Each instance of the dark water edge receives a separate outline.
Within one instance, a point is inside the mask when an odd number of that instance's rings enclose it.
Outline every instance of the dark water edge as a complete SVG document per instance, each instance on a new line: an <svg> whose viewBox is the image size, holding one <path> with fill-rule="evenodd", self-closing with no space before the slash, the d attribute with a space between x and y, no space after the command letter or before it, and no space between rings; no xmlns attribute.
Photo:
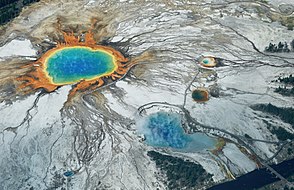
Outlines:
<svg viewBox="0 0 294 190"><path fill-rule="evenodd" d="M276 175L269 173L271 172L264 168L262 169L257 169L251 172L239 177L232 181L226 182L207 189L210 190L250 190L257 189L269 184L281 180L275 176ZM286 178L294 174L294 159L290 159L292 160L288 160L276 165L271 165L272 169L273 168L284 177Z"/></svg>

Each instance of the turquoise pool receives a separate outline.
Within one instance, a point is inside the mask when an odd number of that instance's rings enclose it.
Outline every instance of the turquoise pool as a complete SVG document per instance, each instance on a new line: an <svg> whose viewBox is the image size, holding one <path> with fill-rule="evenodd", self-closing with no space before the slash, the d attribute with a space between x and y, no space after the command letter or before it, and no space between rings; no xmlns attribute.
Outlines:
<svg viewBox="0 0 294 190"><path fill-rule="evenodd" d="M210 149L215 148L216 140L202 133L186 134L182 127L182 122L181 117L179 114L164 112L159 112L150 115L146 117L138 129L139 133L144 134L146 139L146 143L151 146L158 147L168 147L179 150L183 151L192 152Z"/></svg>
<svg viewBox="0 0 294 190"><path fill-rule="evenodd" d="M82 80L89 80L94 78L99 77L112 72L116 67L114 59L112 55L106 52L98 50L93 50L90 48L79 46L75 47L67 47L63 49L57 51L52 54L47 60L46 66L47 66L46 70L48 74L52 79L53 83L58 84L68 84L75 83Z"/></svg>

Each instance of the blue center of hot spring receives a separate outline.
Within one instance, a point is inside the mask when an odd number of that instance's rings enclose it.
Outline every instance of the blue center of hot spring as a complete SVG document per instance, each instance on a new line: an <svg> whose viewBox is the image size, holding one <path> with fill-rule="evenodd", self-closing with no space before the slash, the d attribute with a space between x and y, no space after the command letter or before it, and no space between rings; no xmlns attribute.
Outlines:
<svg viewBox="0 0 294 190"><path fill-rule="evenodd" d="M192 93L192 98L196 101L200 101L205 100L206 97L205 96L204 92L203 92L199 90L194 90Z"/></svg>
<svg viewBox="0 0 294 190"><path fill-rule="evenodd" d="M208 64L209 62L209 60L205 59L203 61L204 64Z"/></svg>
<svg viewBox="0 0 294 190"><path fill-rule="evenodd" d="M71 47L69 48L65 48L57 51L47 59L47 70L48 74L52 79L55 84L63 84L74 83L83 80L91 79L110 73L114 69L115 65L113 58L111 55L103 51L95 50L85 47Z"/></svg>
<svg viewBox="0 0 294 190"><path fill-rule="evenodd" d="M214 148L216 141L212 138L202 133L188 134L185 133L182 127L182 122L181 117L179 114L164 112L160 112L153 114L149 115L143 122L142 126L139 126L139 132L144 134L146 139L146 144L157 147L170 147L176 149L181 149L185 151L198 151L206 149L210 149Z"/></svg>

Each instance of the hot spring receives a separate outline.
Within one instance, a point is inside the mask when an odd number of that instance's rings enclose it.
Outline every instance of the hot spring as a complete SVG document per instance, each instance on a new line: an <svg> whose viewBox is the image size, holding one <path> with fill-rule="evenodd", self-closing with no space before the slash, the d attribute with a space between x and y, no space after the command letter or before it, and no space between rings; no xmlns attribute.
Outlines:
<svg viewBox="0 0 294 190"><path fill-rule="evenodd" d="M117 66L114 57L109 53L105 51L101 50L95 50L88 47L78 46L71 47L66 47L58 50L52 53L46 60L46 71L48 75L52 80L53 83L58 85L69 84L75 83L82 80L90 80L107 75L115 70Z"/></svg>
<svg viewBox="0 0 294 190"><path fill-rule="evenodd" d="M138 132L144 135L146 144L156 147L168 147L179 151L192 152L200 151L215 148L216 140L202 133L186 134L182 127L182 120L180 115L175 113L163 112L159 112L150 115L144 118L138 125Z"/></svg>

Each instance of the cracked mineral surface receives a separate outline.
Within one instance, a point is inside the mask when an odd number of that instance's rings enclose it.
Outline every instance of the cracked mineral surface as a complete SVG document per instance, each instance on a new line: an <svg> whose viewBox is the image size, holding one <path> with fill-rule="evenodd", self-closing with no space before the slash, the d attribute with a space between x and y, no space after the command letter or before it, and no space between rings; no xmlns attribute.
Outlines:
<svg viewBox="0 0 294 190"><path fill-rule="evenodd" d="M248 1L236 0L199 0L195 1L157 0L41 0L22 9L21 14L0 28L0 190L48 190L137 189L206 189L220 183L234 179L258 168L265 167L275 175L285 185L292 186L291 182L270 166L293 158L294 120L294 84L293 80L294 68L293 11L294 2L289 0ZM108 46L121 53L128 59L132 66L116 80L105 78L102 85L80 91L76 87L81 83L60 86L50 93L43 88L23 87L19 77L38 79L30 75L39 65L32 64L59 43L64 42L62 32L70 33L82 42L83 34L87 33L90 27L96 45ZM147 135L142 134L138 129L142 120L151 115L162 113L178 114L178 121L184 132L190 135L196 133L206 135L217 142L214 148L198 151L179 151L169 147L152 146L146 142ZM164 131L168 124L164 123L159 134L163 141L168 134ZM272 51L264 51L267 46ZM72 97L72 89L77 89Z"/></svg>

